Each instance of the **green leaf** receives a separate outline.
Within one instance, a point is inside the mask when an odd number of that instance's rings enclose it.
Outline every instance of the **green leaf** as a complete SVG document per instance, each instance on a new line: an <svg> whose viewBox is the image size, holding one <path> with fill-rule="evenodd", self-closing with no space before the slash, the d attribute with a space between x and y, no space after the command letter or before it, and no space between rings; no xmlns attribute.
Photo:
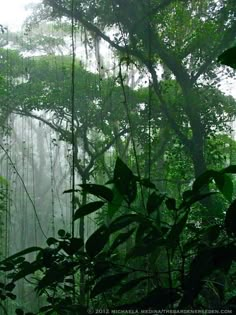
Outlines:
<svg viewBox="0 0 236 315"><path fill-rule="evenodd" d="M176 224L174 224L167 236L167 243L171 248L175 248L178 244L179 240L179 237L183 231L186 225L186 224L188 217L189 211L188 211L180 218Z"/></svg>
<svg viewBox="0 0 236 315"><path fill-rule="evenodd" d="M231 165L221 170L222 173L225 173L236 174L236 165Z"/></svg>
<svg viewBox="0 0 236 315"><path fill-rule="evenodd" d="M189 208L190 207L195 203L203 199L215 194L218 194L218 192L216 192L202 193L202 194L197 191L191 191L187 191L183 199L184 199L183 201L179 207L179 209L185 208ZM191 192L191 196L190 197L190 192Z"/></svg>
<svg viewBox="0 0 236 315"><path fill-rule="evenodd" d="M76 253L82 248L84 244L83 239L79 238L71 238L70 241L70 254L72 255Z"/></svg>
<svg viewBox="0 0 236 315"><path fill-rule="evenodd" d="M84 191L91 194L96 196L100 198L102 198L109 202L111 202L113 199L113 193L111 189L107 187L102 185L92 184L83 184L79 185L83 190Z"/></svg>
<svg viewBox="0 0 236 315"><path fill-rule="evenodd" d="M62 229L58 230L58 236L62 238L64 238L66 234L66 231Z"/></svg>
<svg viewBox="0 0 236 315"><path fill-rule="evenodd" d="M63 194L68 193L78 192L80 190L76 189L71 189L63 191Z"/></svg>
<svg viewBox="0 0 236 315"><path fill-rule="evenodd" d="M143 277L139 277L141 278L134 279L128 282L123 285L122 286L119 290L118 293L118 295L122 295L127 292L131 290L137 286L143 281L148 279L150 277L145 276Z"/></svg>
<svg viewBox="0 0 236 315"><path fill-rule="evenodd" d="M85 246L87 252L90 257L95 257L104 247L108 242L109 240L109 234L107 228L104 226L102 226L96 230L88 239Z"/></svg>
<svg viewBox="0 0 236 315"><path fill-rule="evenodd" d="M214 179L216 185L219 190L229 202L232 200L233 188L233 184L231 178L227 175L225 171L224 172L220 171L220 172L212 170L208 170L197 178L193 184L193 191L197 191L206 186Z"/></svg>
<svg viewBox="0 0 236 315"><path fill-rule="evenodd" d="M200 175L194 182L192 186L193 191L198 191L204 187L205 187L212 181L215 174L215 171L211 170L207 170L207 171Z"/></svg>
<svg viewBox="0 0 236 315"><path fill-rule="evenodd" d="M216 185L219 190L230 203L232 201L233 191L233 183L231 177L226 174L219 172L215 172L214 176L214 180L216 184Z"/></svg>
<svg viewBox="0 0 236 315"><path fill-rule="evenodd" d="M113 267L110 261L104 260L106 261L95 261L94 268L95 277L97 278L105 275L105 273L106 273Z"/></svg>
<svg viewBox="0 0 236 315"><path fill-rule="evenodd" d="M16 295L10 292L7 292L6 295L7 296L12 300L16 300Z"/></svg>
<svg viewBox="0 0 236 315"><path fill-rule="evenodd" d="M101 201L95 201L82 206L78 209L76 211L73 219L74 221L80 218L96 211L102 207L105 203Z"/></svg>
<svg viewBox="0 0 236 315"><path fill-rule="evenodd" d="M158 249L158 247L165 245L165 240L163 239L153 239L152 241L146 242L142 242L138 243L127 253L126 258L127 260L130 259L138 257L142 257L151 253Z"/></svg>
<svg viewBox="0 0 236 315"><path fill-rule="evenodd" d="M236 198L231 204L228 209L226 213L225 220L225 227L228 235L231 236L233 235L236 236Z"/></svg>
<svg viewBox="0 0 236 315"><path fill-rule="evenodd" d="M129 205L135 200L137 193L137 187L136 178L133 174L132 172L120 158L117 158L114 171L114 182L117 189L127 202Z"/></svg>
<svg viewBox="0 0 236 315"><path fill-rule="evenodd" d="M16 286L15 283L11 282L7 284L5 288L5 290L10 291L12 291L15 287Z"/></svg>
<svg viewBox="0 0 236 315"><path fill-rule="evenodd" d="M186 276L186 280L183 297L180 303L179 307L185 307L192 304L194 300L197 296L201 289L204 283L202 280L210 275L213 271L218 269L222 269L226 271L228 270L232 262L236 257L235 250L235 246L224 246L213 248L206 248L199 252L192 262L190 266L189 276Z"/></svg>
<svg viewBox="0 0 236 315"><path fill-rule="evenodd" d="M92 290L91 293L90 297L93 298L98 295L105 292L110 289L120 284L122 279L123 279L129 275L129 272L124 272L117 274L108 276L103 278L99 281L96 284Z"/></svg>
<svg viewBox="0 0 236 315"><path fill-rule="evenodd" d="M129 214L121 216L120 216L110 223L109 228L110 233L113 233L124 228L125 227L133 223L137 222L141 222L145 220L146 219L137 214Z"/></svg>
<svg viewBox="0 0 236 315"><path fill-rule="evenodd" d="M204 231L203 237L207 238L207 240L211 243L215 241L216 241L219 236L221 229L219 225L217 224L213 224L215 225L212 225L206 228L205 233Z"/></svg>
<svg viewBox="0 0 236 315"><path fill-rule="evenodd" d="M113 197L114 195L112 202L109 202L108 205L108 212L107 210L108 216L108 220L112 219L112 218L117 212L121 206L123 201L123 197L122 196L119 192L115 186L113 188Z"/></svg>
<svg viewBox="0 0 236 315"><path fill-rule="evenodd" d="M166 206L168 210L176 210L176 200L173 198L167 198L167 200L165 202Z"/></svg>
<svg viewBox="0 0 236 315"><path fill-rule="evenodd" d="M152 192L148 198L146 209L147 208L148 215L149 214L150 214L156 210L158 210L162 203L165 198L165 195L161 194L157 194L156 192Z"/></svg>
<svg viewBox="0 0 236 315"><path fill-rule="evenodd" d="M139 180L138 178L137 181L139 181L141 185L147 188L154 189L156 189L156 187L154 183L150 182L151 181L147 178L146 178Z"/></svg>
<svg viewBox="0 0 236 315"><path fill-rule="evenodd" d="M114 251L118 246L122 244L129 239L131 235L132 235L136 228L134 228L130 230L129 231L124 233L120 233L115 239L112 244L110 248L110 251Z"/></svg>
<svg viewBox="0 0 236 315"><path fill-rule="evenodd" d="M235 69L236 69L236 47L231 47L222 53L218 58L218 62L220 62L220 63L231 67Z"/></svg>
<svg viewBox="0 0 236 315"><path fill-rule="evenodd" d="M54 245L54 244L58 243L58 240L52 237L51 237L46 240L48 241L46 241L48 246Z"/></svg>
<svg viewBox="0 0 236 315"><path fill-rule="evenodd" d="M77 253L83 246L83 240L80 238L71 238L69 241L69 243L65 241L61 242L60 243L61 248L69 255L73 255Z"/></svg>
<svg viewBox="0 0 236 315"><path fill-rule="evenodd" d="M31 263L27 262L22 263L21 268L15 275L14 273L13 280L16 281L22 279L27 276L30 275L39 270L43 267L42 261L35 261Z"/></svg>
<svg viewBox="0 0 236 315"><path fill-rule="evenodd" d="M28 254L33 252L40 251L43 249L39 247L30 247L17 253L7 258L2 261L0 261L0 265L5 263L6 262L11 261L18 257Z"/></svg>

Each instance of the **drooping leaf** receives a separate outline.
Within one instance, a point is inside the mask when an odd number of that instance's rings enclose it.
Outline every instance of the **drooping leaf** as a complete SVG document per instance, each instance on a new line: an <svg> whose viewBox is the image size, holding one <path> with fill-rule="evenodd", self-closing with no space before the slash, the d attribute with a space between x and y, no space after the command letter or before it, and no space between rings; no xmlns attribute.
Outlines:
<svg viewBox="0 0 236 315"><path fill-rule="evenodd" d="M125 200L126 200L129 205L135 200L137 192L137 180L133 173L120 158L117 158L114 171L114 182L116 187Z"/></svg>
<svg viewBox="0 0 236 315"><path fill-rule="evenodd" d="M180 204L179 209L185 208L189 208L190 207L195 203L211 196L211 195L218 194L218 192L212 191L214 192L203 193L199 193L199 191L189 191L191 190L184 192L186 193L183 197L184 201Z"/></svg>
<svg viewBox="0 0 236 315"><path fill-rule="evenodd" d="M136 228L134 228L126 232L122 233L119 234L115 239L112 244L110 248L110 251L114 251L118 246L122 244L129 239L131 235L132 235Z"/></svg>
<svg viewBox="0 0 236 315"><path fill-rule="evenodd" d="M140 243L144 236L152 230L152 226L151 226L150 222L146 221L144 221L139 224L136 232L135 241L136 245L138 243Z"/></svg>
<svg viewBox="0 0 236 315"><path fill-rule="evenodd" d="M26 262L25 262L21 265L21 269L12 277L14 281L16 281L20 279L22 279L27 276L30 275L39 270L43 267L42 261L33 261L32 263Z"/></svg>
<svg viewBox="0 0 236 315"><path fill-rule="evenodd" d="M232 201L233 189L233 183L231 177L226 174L219 172L215 172L214 176L214 180L216 184L216 185L219 190L230 203Z"/></svg>
<svg viewBox="0 0 236 315"><path fill-rule="evenodd" d="M111 189L107 187L102 185L92 184L83 184L79 185L83 190L84 191L100 198L102 198L109 202L111 202L113 199L113 193Z"/></svg>
<svg viewBox="0 0 236 315"><path fill-rule="evenodd" d="M80 190L76 189L69 189L64 191L63 190L63 194L68 193L78 192Z"/></svg>
<svg viewBox="0 0 236 315"><path fill-rule="evenodd" d="M7 292L6 295L8 297L12 300L15 300L16 299L16 295L10 292Z"/></svg>
<svg viewBox="0 0 236 315"><path fill-rule="evenodd" d="M169 306L174 304L180 297L180 295L177 290L178 289L172 288L174 289L166 288L159 287L154 289L150 292L143 298L137 302L131 304L119 305L117 308L120 310L136 310L136 309L140 310L146 309L150 310L154 310L154 312L158 309L164 309Z"/></svg>
<svg viewBox="0 0 236 315"><path fill-rule="evenodd" d="M167 198L165 202L166 206L168 210L176 210L176 200L173 198Z"/></svg>
<svg viewBox="0 0 236 315"><path fill-rule="evenodd" d="M58 240L52 237L51 237L46 240L48 241L46 241L48 246L54 245L54 244L58 243Z"/></svg>
<svg viewBox="0 0 236 315"><path fill-rule="evenodd" d="M78 252L83 246L83 244L84 244L82 239L80 238L71 238L70 241L70 247L69 245L71 255L72 255Z"/></svg>
<svg viewBox="0 0 236 315"><path fill-rule="evenodd" d="M105 203L101 201L94 201L96 202L91 202L87 204L82 206L78 209L76 211L73 219L74 221L78 219L94 212L101 208Z"/></svg>
<svg viewBox="0 0 236 315"><path fill-rule="evenodd" d="M230 201L232 200L233 188L233 184L231 178L226 174L225 173L227 172L216 171L212 170L208 170L197 178L194 182L192 188L193 186L193 191L198 191L202 188L206 187L212 180L214 180L217 187L227 200Z"/></svg>
<svg viewBox="0 0 236 315"><path fill-rule="evenodd" d="M88 239L85 246L86 248L86 250L90 257L93 257L97 255L104 247L107 244L109 240L109 234L107 228L104 226L102 226L96 230Z"/></svg>
<svg viewBox="0 0 236 315"><path fill-rule="evenodd" d="M77 253L83 246L83 240L80 238L71 238L69 241L69 242L64 241L60 242L60 245L63 250L69 255L73 255Z"/></svg>
<svg viewBox="0 0 236 315"><path fill-rule="evenodd" d="M95 284L94 288L92 289L90 297L93 298L98 295L105 292L110 289L121 283L121 280L128 276L129 274L129 272L125 272L117 274L108 276L103 278Z"/></svg>
<svg viewBox="0 0 236 315"><path fill-rule="evenodd" d="M214 271L218 269L224 269L226 272L229 268L233 260L235 260L236 258L235 246L225 246L213 248L206 248L199 252L197 256L193 260L190 266L189 274L186 278L185 288L184 289L184 293L181 301L179 307L185 307L191 305L204 285L203 279L208 276Z"/></svg>
<svg viewBox="0 0 236 315"><path fill-rule="evenodd" d="M5 290L10 291L12 291L15 287L16 286L15 283L11 282L9 283L5 286Z"/></svg>
<svg viewBox="0 0 236 315"><path fill-rule="evenodd" d="M218 62L220 62L220 63L231 67L232 68L236 69L236 46L235 46L233 47L232 47L223 52L218 58Z"/></svg>
<svg viewBox="0 0 236 315"><path fill-rule="evenodd" d="M154 183L150 182L151 181L147 178L146 178L139 180L138 178L137 181L139 181L141 185L147 188L154 189L156 189L156 187Z"/></svg>
<svg viewBox="0 0 236 315"><path fill-rule="evenodd" d="M118 292L119 295L122 295L135 288L136 287L142 282L148 279L149 277L147 276L143 276L145 277L140 277L136 279L134 279L122 285Z"/></svg>
<svg viewBox="0 0 236 315"><path fill-rule="evenodd" d="M121 206L123 201L123 197L122 196L115 186L114 186L112 190L113 194L113 198L112 202L109 202L108 205L108 212L107 210L108 217L108 221L112 219L113 216L117 213Z"/></svg>
<svg viewBox="0 0 236 315"><path fill-rule="evenodd" d="M133 259L137 257L142 257L151 253L158 249L160 247L164 246L165 244L165 240L163 239L154 239L147 242L142 242L135 244L136 245L132 248L130 250L127 254L126 257L127 261L129 259Z"/></svg>
<svg viewBox="0 0 236 315"><path fill-rule="evenodd" d="M198 177L196 178L192 186L193 191L198 191L203 188L207 186L213 179L215 174L215 171L212 170L208 170L202 174Z"/></svg>
<svg viewBox="0 0 236 315"><path fill-rule="evenodd" d="M42 293L44 289L53 285L61 282L64 281L64 280L66 276L71 274L71 272L76 264L75 262L71 262L65 261L59 264L55 264L49 269L45 272L43 278L39 280L38 284L36 289L38 293Z"/></svg>
<svg viewBox="0 0 236 315"><path fill-rule="evenodd" d="M148 214L150 214L156 210L159 210L159 208L164 200L165 199L165 195L161 194L157 194L156 192L152 192L149 197L147 202L147 206L146 206Z"/></svg>
<svg viewBox="0 0 236 315"><path fill-rule="evenodd" d="M146 219L137 214L126 214L128 215L123 215L117 218L113 221L110 223L109 228L110 233L112 233L122 229L127 226L133 223L137 222L141 222L145 220Z"/></svg>
<svg viewBox="0 0 236 315"><path fill-rule="evenodd" d="M102 260L104 261L96 261L94 265L94 271L96 278L100 277L110 270L112 267L112 266L111 262L107 260Z"/></svg>
<svg viewBox="0 0 236 315"><path fill-rule="evenodd" d="M221 229L221 227L217 224L213 224L215 225L210 225L206 230L204 233L204 238L205 236L210 243L211 243L215 241L216 241L219 236Z"/></svg>
<svg viewBox="0 0 236 315"><path fill-rule="evenodd" d="M43 250L42 249L42 248L34 246L35 247L30 247L15 254L10 256L10 257L7 258L0 262L0 265L6 263L4 262L12 261L16 258L21 256L34 252Z"/></svg>
<svg viewBox="0 0 236 315"><path fill-rule="evenodd" d="M221 170L222 173L236 174L236 165L231 165Z"/></svg>
<svg viewBox="0 0 236 315"><path fill-rule="evenodd" d="M167 243L170 247L174 249L177 245L179 241L179 238L184 229L185 228L188 217L189 212L187 212L177 221L178 222L174 224L169 233L167 236Z"/></svg>
<svg viewBox="0 0 236 315"><path fill-rule="evenodd" d="M233 235L236 236L236 198L231 204L228 209L226 213L225 220L225 227L228 235L231 236Z"/></svg>

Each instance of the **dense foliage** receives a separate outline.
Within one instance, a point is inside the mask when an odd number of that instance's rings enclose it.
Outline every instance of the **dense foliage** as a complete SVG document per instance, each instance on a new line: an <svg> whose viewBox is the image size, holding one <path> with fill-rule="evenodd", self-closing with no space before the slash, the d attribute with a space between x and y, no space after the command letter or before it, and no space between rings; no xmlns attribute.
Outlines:
<svg viewBox="0 0 236 315"><path fill-rule="evenodd" d="M4 314L9 314L3 300L18 300L15 288L19 281L28 280L30 290L41 296L38 312L15 305L15 314L86 314L98 312L104 314L149 311L162 310L219 310L235 310L236 215L235 184L236 167L231 153L236 149L231 126L236 117L235 100L230 96L226 96L219 88L220 79L219 70L231 77L235 68L235 0L151 0L147 1L73 0L44 0L27 23L33 38L20 41L16 34L7 34L1 24L0 75L1 117L2 135L12 133L6 122L12 114L20 115L47 125L55 134L53 145L70 145L66 158L78 183L63 193L72 195L71 226L46 239L47 245L29 247L1 261L0 306ZM73 50L72 57L65 53L68 35L72 35L72 47L76 31L80 31L86 47L95 48L98 71L89 71ZM100 55L98 46L109 44L114 60L114 68L111 72ZM96 219L96 229L85 238L85 218ZM0 193L2 218L7 203L4 189ZM50 36L47 28L55 26L57 36ZM37 25L44 22L43 35L37 33ZM8 182L1 177L2 185L7 192ZM61 30L65 39L57 35ZM39 55L29 55L41 51ZM134 83L136 75L138 84Z"/></svg>
<svg viewBox="0 0 236 315"><path fill-rule="evenodd" d="M85 314L97 309L103 314L109 313L113 310L140 310L183 309L235 309L234 296L226 280L235 277L236 246L235 241L236 230L235 221L235 199L230 205L227 210L223 209L220 217L209 218L201 217L196 205L201 200L217 193L215 190L204 194L204 186L213 182L230 203L233 199L233 183L229 174L236 174L236 166L230 166L220 171L209 170L195 180L191 189L184 192L180 202L162 193L147 179L142 179L137 176L118 158L115 167L113 177L106 186L94 184L79 185L81 190L92 195L98 199L78 208L73 219L75 221L102 208L107 209L103 215L103 223L84 243L82 239L74 236L63 230L58 230L58 238L47 238L47 248L31 247L8 258L1 262L1 270L7 272L10 282L2 285L1 298L16 298L12 292L18 280L34 274L35 288L38 294L47 296L47 304L40 309L40 314ZM23 256L32 252L38 252L36 259L30 262ZM142 191L142 199L138 198L138 191ZM81 283L81 271L86 275ZM19 309L16 314L24 314ZM72 193L71 189L64 193ZM109 188L108 185L113 185L113 189Z"/></svg>

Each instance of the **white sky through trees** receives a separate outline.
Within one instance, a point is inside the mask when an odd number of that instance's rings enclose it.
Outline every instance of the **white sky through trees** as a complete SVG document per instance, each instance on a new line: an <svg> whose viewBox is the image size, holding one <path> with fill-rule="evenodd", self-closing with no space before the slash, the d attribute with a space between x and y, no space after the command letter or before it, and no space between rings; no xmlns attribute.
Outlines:
<svg viewBox="0 0 236 315"><path fill-rule="evenodd" d="M29 7L30 4L40 3L43 0L0 0L0 24L1 24L8 27L10 31L16 31L20 30L23 23L27 16L29 16L32 12ZM222 84L221 83L220 89L228 95L233 95L236 99L236 78L234 77L235 78L230 78L221 80Z"/></svg>
<svg viewBox="0 0 236 315"><path fill-rule="evenodd" d="M26 17L30 14L31 10L27 9L26 7L31 3L38 3L42 1L38 0L0 0L0 23L4 26L8 26L11 31L15 31L20 29Z"/></svg>

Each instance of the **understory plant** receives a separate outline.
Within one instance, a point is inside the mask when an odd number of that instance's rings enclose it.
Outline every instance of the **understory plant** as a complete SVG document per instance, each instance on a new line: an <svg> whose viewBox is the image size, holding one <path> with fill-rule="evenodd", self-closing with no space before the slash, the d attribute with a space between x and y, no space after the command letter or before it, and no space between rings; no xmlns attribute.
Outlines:
<svg viewBox="0 0 236 315"><path fill-rule="evenodd" d="M109 314L115 311L126 314L127 311L158 310L207 309L232 310L236 307L233 287L236 276L236 202L234 198L233 177L236 172L236 166L232 165L219 171L208 170L194 181L190 189L183 193L181 200L170 197L159 191L149 179L137 176L118 158L116 162L113 177L106 185L90 184L79 185L79 190L90 195L92 201L76 209L73 219L73 224L77 224L82 217L98 211L102 222L86 241L64 230L58 230L58 238L48 237L46 248L30 247L0 262L0 270L6 274L9 281L0 283L0 296L2 301L8 298L16 299L14 292L15 285L18 280L26 278L34 283L33 288L39 296L44 296L46 301L37 314L85 314L98 311L103 314ZM223 195L229 205L222 212L220 216L214 216L214 201L219 193ZM24 257L33 252L38 253L32 262ZM15 313L19 315L34 313L26 313L18 308ZM65 192L71 193L72 189Z"/></svg>

